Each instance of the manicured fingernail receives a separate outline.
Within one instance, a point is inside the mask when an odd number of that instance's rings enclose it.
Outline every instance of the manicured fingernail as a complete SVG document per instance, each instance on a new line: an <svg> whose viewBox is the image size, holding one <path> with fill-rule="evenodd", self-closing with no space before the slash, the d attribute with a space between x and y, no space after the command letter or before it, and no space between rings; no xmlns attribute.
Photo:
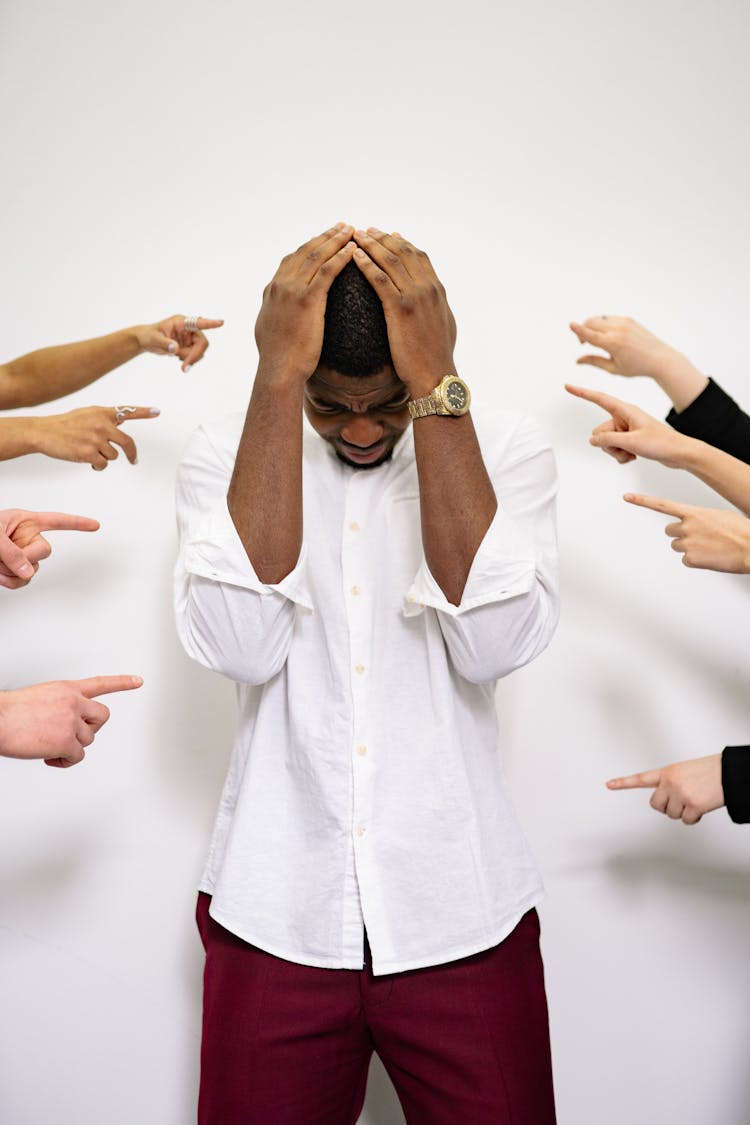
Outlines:
<svg viewBox="0 0 750 1125"><path fill-rule="evenodd" d="M183 373L187 374L191 369L192 365L188 364L184 364L182 368Z"/></svg>
<svg viewBox="0 0 750 1125"><path fill-rule="evenodd" d="M623 495L623 499L626 501L631 501L635 498L633 493L627 493Z"/></svg>
<svg viewBox="0 0 750 1125"><path fill-rule="evenodd" d="M367 233L363 230L359 229L354 231L355 238L359 239L367 237Z"/></svg>
<svg viewBox="0 0 750 1125"><path fill-rule="evenodd" d="M383 232L376 228L372 226L368 228L368 233L372 235L378 236L382 236Z"/></svg>
<svg viewBox="0 0 750 1125"><path fill-rule="evenodd" d="M137 687L141 686L143 683L143 678L139 676L133 676L132 681L134 686Z"/></svg>
<svg viewBox="0 0 750 1125"><path fill-rule="evenodd" d="M173 340L168 346L168 351L171 355L172 354L176 351L177 347L177 345Z"/></svg>
<svg viewBox="0 0 750 1125"><path fill-rule="evenodd" d="M161 414L160 408L153 407L148 408L148 412L150 416L157 416Z"/></svg>
<svg viewBox="0 0 750 1125"><path fill-rule="evenodd" d="M357 247L357 248L354 252L354 256L361 259L365 259L367 256L361 248Z"/></svg>
<svg viewBox="0 0 750 1125"><path fill-rule="evenodd" d="M34 573L33 565L27 562L22 564L20 568L20 577L31 577Z"/></svg>
<svg viewBox="0 0 750 1125"><path fill-rule="evenodd" d="M334 229L339 230L345 230L348 225L348 224L342 221L341 221L336 224Z"/></svg>

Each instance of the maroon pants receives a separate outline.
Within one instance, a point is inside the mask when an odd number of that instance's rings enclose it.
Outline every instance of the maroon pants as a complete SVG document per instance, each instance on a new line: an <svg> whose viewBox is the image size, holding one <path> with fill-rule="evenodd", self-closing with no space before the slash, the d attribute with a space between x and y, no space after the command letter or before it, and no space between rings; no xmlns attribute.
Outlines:
<svg viewBox="0 0 750 1125"><path fill-rule="evenodd" d="M369 1058L376 1050L392 1081L410 1125L555 1125L547 1012L536 910L529 911L502 944L478 954L438 966L374 977L368 958L364 970L324 969L295 964L270 955L234 936L209 916L210 896L199 894L197 921L206 952L198 1125L355 1125L363 1106Z"/></svg>

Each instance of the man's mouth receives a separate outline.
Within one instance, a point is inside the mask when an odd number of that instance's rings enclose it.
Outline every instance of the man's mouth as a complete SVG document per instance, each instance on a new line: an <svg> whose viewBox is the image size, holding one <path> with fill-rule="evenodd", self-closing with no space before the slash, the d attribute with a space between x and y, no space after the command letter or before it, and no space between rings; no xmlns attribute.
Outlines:
<svg viewBox="0 0 750 1125"><path fill-rule="evenodd" d="M389 451L389 441L385 438L367 448L349 444L340 437L335 444L338 452L343 459L357 465L371 465L378 461Z"/></svg>

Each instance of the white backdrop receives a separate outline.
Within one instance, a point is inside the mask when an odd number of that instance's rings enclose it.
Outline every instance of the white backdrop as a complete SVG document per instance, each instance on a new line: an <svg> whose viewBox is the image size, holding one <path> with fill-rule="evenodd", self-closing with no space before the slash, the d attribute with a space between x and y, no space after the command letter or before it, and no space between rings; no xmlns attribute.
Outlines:
<svg viewBox="0 0 750 1125"><path fill-rule="evenodd" d="M459 326L459 367L472 386L477 413L512 403L544 421L559 452L564 607L561 627L549 653L499 687L507 772L549 892L541 911L560 1125L748 1124L749 835L718 812L691 830L653 814L646 794L609 794L604 778L750 740L748 579L687 571L668 548L660 516L627 508L618 498L627 487L690 500L709 496L694 480L645 464L621 468L585 444L596 410L564 396L562 381L579 378L664 412L659 390L572 367L579 350L566 322L599 312L632 314L682 348L748 406L743 323L748 291L750 167L747 140L749 10L742 0L490 3L247 3L138 0L122 7L83 0L5 0L0 7L0 99L4 108L1 202L4 357L182 311L227 318L205 361L184 378L173 361L146 356L45 412L120 401L162 406L161 419L131 424L141 463L116 462L104 472L32 456L0 466L3 507L58 508L101 518L96 536L62 535L33 585L2 600L4 686L100 673L138 672L146 679L141 691L111 698L112 718L82 766L63 773L32 763L0 762L0 1120L5 1125L188 1125L193 1120L199 1043L201 951L192 921L194 894L232 736L232 687L186 660L170 621L174 474L181 447L199 421L245 405L255 361L252 328L262 289L282 254L337 219L401 230L429 251L447 287ZM402 1120L387 1079L374 1066L363 1124L394 1125Z"/></svg>

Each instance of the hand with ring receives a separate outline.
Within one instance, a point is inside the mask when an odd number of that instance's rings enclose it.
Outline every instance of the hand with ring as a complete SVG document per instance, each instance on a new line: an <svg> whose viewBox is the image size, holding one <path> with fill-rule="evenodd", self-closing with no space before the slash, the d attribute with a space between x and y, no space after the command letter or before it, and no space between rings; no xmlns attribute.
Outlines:
<svg viewBox="0 0 750 1125"><path fill-rule="evenodd" d="M175 315L151 325L141 326L135 330L141 350L159 354L174 355L182 361L181 368L184 373L188 372L193 365L201 360L210 344L204 332L223 326L223 319L213 319L197 316Z"/></svg>
<svg viewBox="0 0 750 1125"><path fill-rule="evenodd" d="M40 452L50 457L75 462L90 463L93 469L101 470L118 457L118 445L132 465L137 463L137 450L133 439L121 427L122 422L156 418L160 412L157 407L121 406L112 407L93 406L74 410L64 414L25 418L25 427L31 447L28 451Z"/></svg>

